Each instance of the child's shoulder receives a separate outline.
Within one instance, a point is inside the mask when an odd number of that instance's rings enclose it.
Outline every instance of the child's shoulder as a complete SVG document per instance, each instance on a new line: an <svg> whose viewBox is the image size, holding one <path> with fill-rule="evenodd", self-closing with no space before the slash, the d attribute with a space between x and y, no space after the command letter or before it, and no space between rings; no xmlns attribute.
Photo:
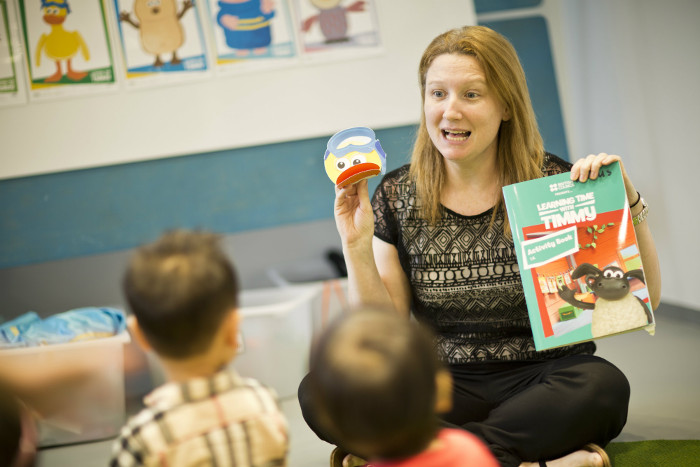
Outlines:
<svg viewBox="0 0 700 467"><path fill-rule="evenodd" d="M475 435L465 430L448 428L443 428L438 434L438 438L443 444L443 450L460 456L460 458L470 460L463 465L475 465L486 467L497 467L500 465L490 450L482 440Z"/></svg>
<svg viewBox="0 0 700 467"><path fill-rule="evenodd" d="M223 371L209 378L198 378L179 383L171 382L154 389L144 400L146 406L126 422L113 446L113 465L128 465L128 459L146 458L165 449L173 455L200 439L211 428L220 428L223 419L228 426L248 424L251 420L258 420L254 425L263 447L255 446L249 447L251 454L269 456L270 461L284 458L287 447L287 421L280 409L275 391L255 379L241 377L233 371ZM217 454L204 452L205 459L214 458ZM163 446L163 439L169 440L167 447ZM252 428L234 431L244 433ZM238 445L235 440L228 440Z"/></svg>

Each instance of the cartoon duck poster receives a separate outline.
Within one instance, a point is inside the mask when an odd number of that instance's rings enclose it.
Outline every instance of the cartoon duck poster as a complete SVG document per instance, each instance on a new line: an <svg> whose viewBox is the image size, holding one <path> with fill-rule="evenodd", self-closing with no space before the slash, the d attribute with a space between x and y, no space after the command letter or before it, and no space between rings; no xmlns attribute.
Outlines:
<svg viewBox="0 0 700 467"><path fill-rule="evenodd" d="M319 52L333 52L374 48L380 45L379 33L376 18L374 0L294 0L296 15L299 19L298 28L298 33L302 39L302 49L305 54L313 54Z"/></svg>
<svg viewBox="0 0 700 467"><path fill-rule="evenodd" d="M207 0L208 14L216 51L216 63L218 71L235 71L251 68L262 68L277 63L282 59L289 59L296 56L296 49L292 25L291 13L286 0Z"/></svg>
<svg viewBox="0 0 700 467"><path fill-rule="evenodd" d="M200 19L200 12L194 0L112 0L115 8L125 67L127 81L130 85L148 82L160 83L166 75L170 78L203 73L208 69L204 33Z"/></svg>
<svg viewBox="0 0 700 467"><path fill-rule="evenodd" d="M40 97L47 94L41 91L52 89L61 89L60 95L85 92L86 85L106 84L115 83L114 69L108 35L104 6L101 1L54 0L19 0L20 18L24 31L27 63L32 97Z"/></svg>

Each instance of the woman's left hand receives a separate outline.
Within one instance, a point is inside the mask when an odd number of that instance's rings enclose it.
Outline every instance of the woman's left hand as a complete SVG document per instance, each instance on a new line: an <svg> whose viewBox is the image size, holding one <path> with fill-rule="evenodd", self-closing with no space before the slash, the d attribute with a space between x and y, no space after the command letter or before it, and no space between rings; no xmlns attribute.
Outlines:
<svg viewBox="0 0 700 467"><path fill-rule="evenodd" d="M623 178L628 199L630 203L634 203L638 196L635 188L628 176L625 169L620 156L604 153L600 153L596 155L591 154L576 161L573 166L570 173L571 180L577 180L581 182L585 182L589 179L594 180L598 177L601 168L616 161L619 162Z"/></svg>
<svg viewBox="0 0 700 467"><path fill-rule="evenodd" d="M602 167L619 161L628 201L632 205L636 205L630 211L632 216L639 215L645 207L644 203L639 203L641 197L635 189L624 168L620 156L601 153L596 155L592 154L575 162L571 170L570 179L582 182L597 178ZM660 303L661 293L661 275L657 252L648 222L641 222L634 226L641 258L644 268L645 282L649 291L650 303L654 311Z"/></svg>

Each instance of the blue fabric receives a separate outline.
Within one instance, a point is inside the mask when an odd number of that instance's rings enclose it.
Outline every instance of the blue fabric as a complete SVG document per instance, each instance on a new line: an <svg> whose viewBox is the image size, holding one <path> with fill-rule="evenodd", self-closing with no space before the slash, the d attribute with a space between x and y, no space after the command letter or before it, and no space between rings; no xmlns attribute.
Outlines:
<svg viewBox="0 0 700 467"><path fill-rule="evenodd" d="M30 311L10 321L8 321L0 325L0 344L7 347L10 346L24 345L22 338L24 332L32 325L41 321L40 317L35 312Z"/></svg>
<svg viewBox="0 0 700 467"><path fill-rule="evenodd" d="M104 307L87 307L66 311L41 320L34 311L28 312L13 320L0 325L0 347L18 347L65 343L111 336L123 332L126 327L125 315L121 310Z"/></svg>

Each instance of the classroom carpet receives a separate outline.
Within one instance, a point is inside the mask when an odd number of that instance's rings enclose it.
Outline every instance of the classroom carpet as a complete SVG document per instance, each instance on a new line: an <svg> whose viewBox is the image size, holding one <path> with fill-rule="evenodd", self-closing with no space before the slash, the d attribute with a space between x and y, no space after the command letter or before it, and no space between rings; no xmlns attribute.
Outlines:
<svg viewBox="0 0 700 467"><path fill-rule="evenodd" d="M700 467L700 440L648 440L644 441L624 442L611 443L605 448L611 460L614 467Z"/></svg>

